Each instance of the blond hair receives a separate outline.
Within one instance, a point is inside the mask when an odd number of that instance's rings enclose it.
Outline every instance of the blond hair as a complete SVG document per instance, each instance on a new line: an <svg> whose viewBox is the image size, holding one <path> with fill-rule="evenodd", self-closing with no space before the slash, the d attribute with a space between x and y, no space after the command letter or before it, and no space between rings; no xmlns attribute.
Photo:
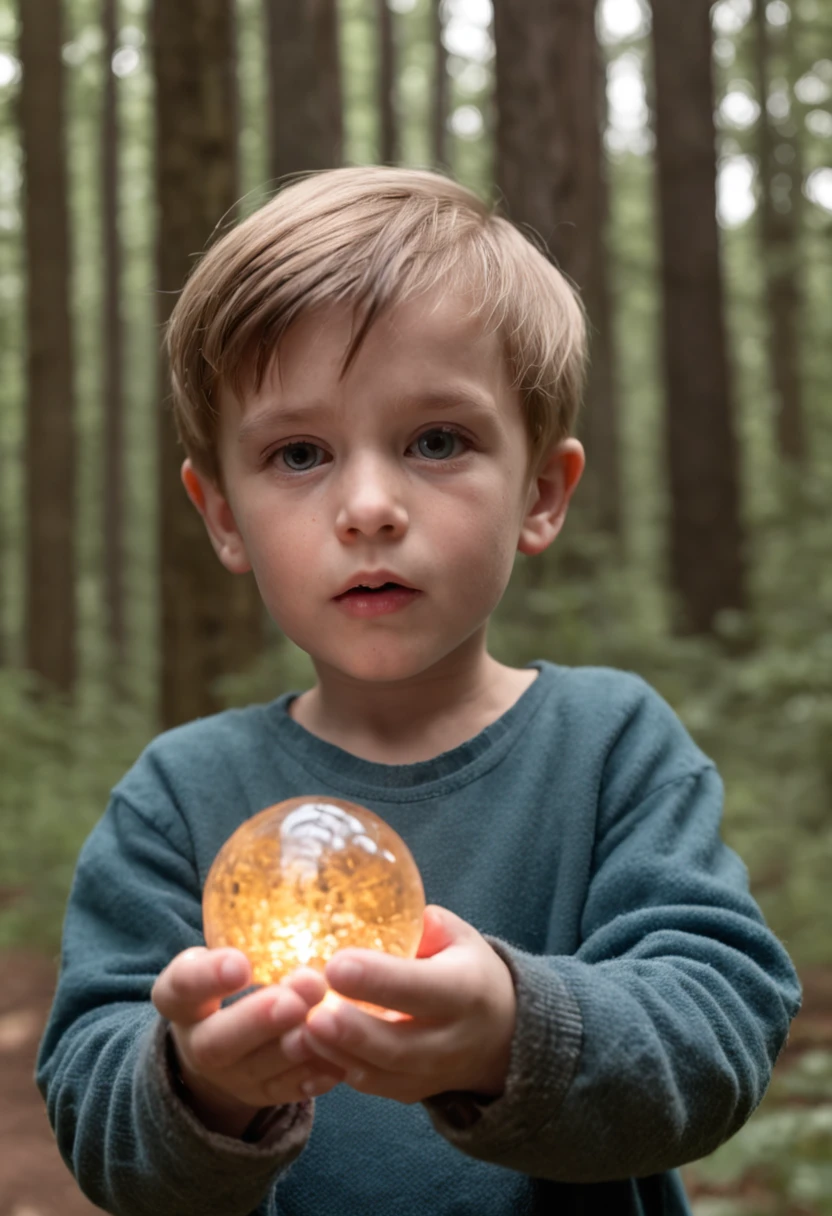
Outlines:
<svg viewBox="0 0 832 1216"><path fill-rule="evenodd" d="M358 323L341 371L346 373L375 319L392 305L439 285L466 290L477 303L473 307L500 334L513 385L520 393L534 463L572 430L582 394L585 358L585 325L582 307L572 286L533 242L464 187L439 174L421 170L372 166L339 168L301 176L211 247L192 272L172 313L166 333L175 420L182 444L198 470L221 485L216 439L218 386L225 383L238 395L249 384L259 389L282 336L298 317L318 307L345 302L355 309Z"/></svg>

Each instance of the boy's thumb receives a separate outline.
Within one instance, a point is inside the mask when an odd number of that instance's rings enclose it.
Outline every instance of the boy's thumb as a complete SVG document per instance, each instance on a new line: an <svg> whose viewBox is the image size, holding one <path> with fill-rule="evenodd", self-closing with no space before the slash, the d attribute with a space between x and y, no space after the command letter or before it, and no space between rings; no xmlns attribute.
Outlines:
<svg viewBox="0 0 832 1216"><path fill-rule="evenodd" d="M460 929L465 927L465 922L448 910L436 905L428 905L425 909L423 923L423 932L417 952L417 958L429 957L445 949L460 936Z"/></svg>

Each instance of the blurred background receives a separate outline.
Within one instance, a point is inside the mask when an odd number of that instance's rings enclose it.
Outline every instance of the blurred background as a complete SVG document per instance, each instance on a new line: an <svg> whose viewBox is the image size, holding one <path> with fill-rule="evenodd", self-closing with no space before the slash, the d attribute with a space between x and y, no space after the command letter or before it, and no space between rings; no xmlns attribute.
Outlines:
<svg viewBox="0 0 832 1216"><path fill-rule="evenodd" d="M269 197L285 174L341 164L394 163L443 169L493 202L547 249L581 290L592 326L590 377L580 429L590 464L561 540L542 558L519 563L490 635L494 654L513 665L542 657L569 664L608 664L640 672L668 698L727 782L725 835L746 860L757 899L799 966L807 998L764 1104L734 1141L685 1172L697 1216L832 1214L832 156L832 0L434 0L19 0L0 0L0 1063L10 1080L0 1098L0 1216L90 1213L58 1160L31 1077L33 1055L54 980L62 913L78 847L105 807L109 790L156 732L186 719L311 684L310 662L264 618L252 583L222 570L180 485L159 332L199 251Z"/></svg>

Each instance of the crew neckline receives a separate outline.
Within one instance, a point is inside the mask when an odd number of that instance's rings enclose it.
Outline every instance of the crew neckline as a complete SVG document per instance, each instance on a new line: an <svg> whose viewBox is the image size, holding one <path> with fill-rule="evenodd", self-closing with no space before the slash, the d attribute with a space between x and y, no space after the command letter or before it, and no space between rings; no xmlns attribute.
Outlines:
<svg viewBox="0 0 832 1216"><path fill-rule="evenodd" d="M286 692L265 708L277 742L288 756L320 777L339 792L359 797L376 797L388 802L414 801L439 796L469 783L500 762L532 715L536 712L555 679L555 666L541 659L525 664L524 670L537 669L539 674L508 710L475 735L455 747L432 758L405 764L385 764L360 757L315 735L289 715L289 705L300 695L299 691Z"/></svg>

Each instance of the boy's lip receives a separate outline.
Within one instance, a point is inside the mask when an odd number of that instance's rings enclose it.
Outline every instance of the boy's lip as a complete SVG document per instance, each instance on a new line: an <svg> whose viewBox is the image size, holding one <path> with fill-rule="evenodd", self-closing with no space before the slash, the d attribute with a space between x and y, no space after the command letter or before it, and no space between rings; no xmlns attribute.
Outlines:
<svg viewBox="0 0 832 1216"><path fill-rule="evenodd" d="M337 599L360 586L366 587L371 589L380 587L387 583L395 583L402 587L414 590L419 590L398 574L391 571L383 569L374 571L360 571L353 575L348 582L343 585L333 598Z"/></svg>

